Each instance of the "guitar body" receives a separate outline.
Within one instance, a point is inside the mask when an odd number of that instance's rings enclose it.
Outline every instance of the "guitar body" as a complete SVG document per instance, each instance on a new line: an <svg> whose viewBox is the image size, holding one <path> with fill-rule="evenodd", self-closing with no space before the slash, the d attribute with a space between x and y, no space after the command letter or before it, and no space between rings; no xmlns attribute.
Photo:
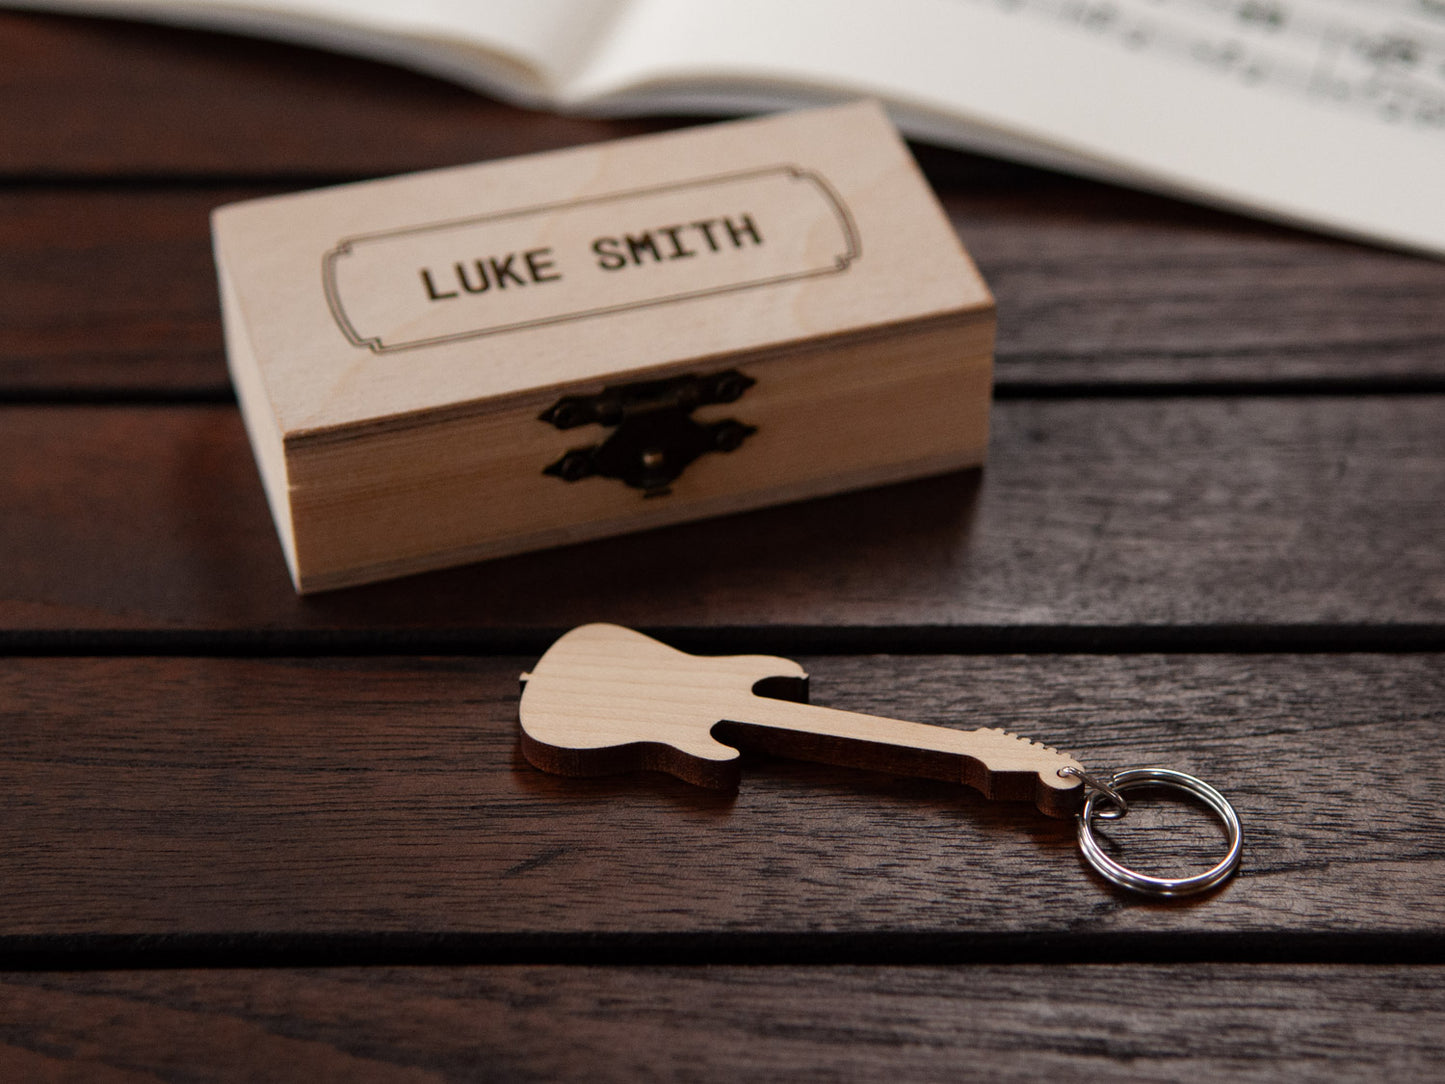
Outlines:
<svg viewBox="0 0 1445 1084"><path fill-rule="evenodd" d="M711 732L724 719L744 720L755 713L756 689L805 702L808 675L795 661L762 655L702 657L681 652L633 630L610 624L590 624L573 629L554 643L524 680L519 710L524 757L539 770L570 776L595 776L634 770L660 770L696 785L715 788L736 788L740 778L739 751L714 739Z"/></svg>

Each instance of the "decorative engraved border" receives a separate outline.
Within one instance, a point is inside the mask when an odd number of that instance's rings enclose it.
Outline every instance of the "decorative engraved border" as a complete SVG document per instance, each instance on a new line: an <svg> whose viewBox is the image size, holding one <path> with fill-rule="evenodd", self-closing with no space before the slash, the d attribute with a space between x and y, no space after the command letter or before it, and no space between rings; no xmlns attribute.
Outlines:
<svg viewBox="0 0 1445 1084"><path fill-rule="evenodd" d="M323 289L331 315L350 344L382 354L468 340L504 332L589 318L599 315L685 301L846 271L861 255L861 241L853 215L838 193L820 173L790 164L724 174L569 201L563 201L485 215L376 232L343 239L322 256ZM664 192L726 183L775 174L814 184L837 217L847 249L835 257L833 266L590 309L429 338L386 344L378 337L361 335L346 315L335 278L335 262L361 243L401 236L442 231L534 215L569 208L617 201Z"/></svg>

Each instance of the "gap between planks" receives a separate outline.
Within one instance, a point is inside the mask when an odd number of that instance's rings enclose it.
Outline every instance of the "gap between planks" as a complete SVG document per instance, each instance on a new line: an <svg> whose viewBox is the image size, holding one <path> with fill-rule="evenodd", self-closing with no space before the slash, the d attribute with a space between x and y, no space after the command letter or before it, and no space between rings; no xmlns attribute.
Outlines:
<svg viewBox="0 0 1445 1084"><path fill-rule="evenodd" d="M666 967L838 967L1027 966L1041 964L1106 965L1175 965L1218 964L1428 967L1445 965L1445 933L1255 931L1247 933L1195 930L1177 933L1059 933L976 934L954 930L884 930L811 933L701 930L682 933L563 933L419 931L284 934L247 931L188 934L0 935L0 973L76 971L209 969L230 970L310 968L525 966Z"/></svg>
<svg viewBox="0 0 1445 1084"><path fill-rule="evenodd" d="M688 652L706 654L752 653L828 656L873 655L927 656L1079 655L1324 654L1361 653L1396 655L1445 652L1445 623L1330 624L1093 626L1018 625L900 626L638 626L638 630ZM383 627L367 629L0 630L0 657L188 657L192 658L365 657L414 656L479 657L540 655L566 629L562 627L429 629Z"/></svg>

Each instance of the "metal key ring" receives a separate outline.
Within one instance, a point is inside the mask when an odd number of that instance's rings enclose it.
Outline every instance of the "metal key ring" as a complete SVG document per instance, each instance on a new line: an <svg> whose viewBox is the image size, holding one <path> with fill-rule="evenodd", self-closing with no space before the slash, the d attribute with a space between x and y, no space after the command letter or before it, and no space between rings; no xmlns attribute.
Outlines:
<svg viewBox="0 0 1445 1084"><path fill-rule="evenodd" d="M1225 828L1228 842L1228 851L1222 860L1204 873L1184 878L1162 878L1139 873L1124 866L1105 854L1092 831L1096 801L1110 801L1107 794L1091 789L1077 818L1079 846L1085 858L1092 867L1112 883L1139 892L1158 896L1175 897L1199 893L1215 887L1234 873L1239 863L1242 846L1240 822L1234 809L1221 793L1202 780L1181 772L1163 768L1138 768L1115 773L1109 780L1110 786L1119 793L1152 785L1185 792L1201 800L1219 817Z"/></svg>

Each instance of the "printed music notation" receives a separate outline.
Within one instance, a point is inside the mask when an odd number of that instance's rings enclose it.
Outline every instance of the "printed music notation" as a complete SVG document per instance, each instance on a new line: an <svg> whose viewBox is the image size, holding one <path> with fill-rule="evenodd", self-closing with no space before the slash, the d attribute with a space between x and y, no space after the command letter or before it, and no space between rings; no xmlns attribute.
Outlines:
<svg viewBox="0 0 1445 1084"><path fill-rule="evenodd" d="M984 4L1019 16L1039 18L1103 39L1131 51L1182 61L1240 83L1305 96L1313 102L1365 112L1384 122L1445 131L1445 0L954 0L961 3Z"/></svg>

